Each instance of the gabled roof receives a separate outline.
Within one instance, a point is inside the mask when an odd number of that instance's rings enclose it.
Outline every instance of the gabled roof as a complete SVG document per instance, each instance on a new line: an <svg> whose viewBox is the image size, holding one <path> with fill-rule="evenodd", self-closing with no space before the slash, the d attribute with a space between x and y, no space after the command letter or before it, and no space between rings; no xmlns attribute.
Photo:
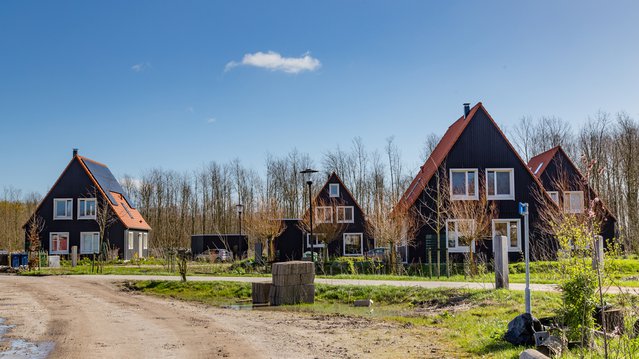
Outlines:
<svg viewBox="0 0 639 359"><path fill-rule="evenodd" d="M470 109L468 115L461 117L451 125L426 161L401 198L396 208L403 210L412 206L417 200L422 192L426 187L433 176L440 167L452 148L480 108L483 111L502 137L516 157L521 163L523 167L527 169L532 179L543 189L543 186L535 175L531 171L502 131L488 112L484 107L482 103L478 102L475 106Z"/></svg>
<svg viewBox="0 0 639 359"><path fill-rule="evenodd" d="M141 215L124 195L122 188L106 165L76 154L69 163L46 195L43 198L36 208L35 213L39 210L43 202L50 194L73 162L77 160L95 186L98 191L107 199L110 206L113 211L124 226L129 229L151 230L151 228ZM27 226L28 222L23 227Z"/></svg>
<svg viewBox="0 0 639 359"><path fill-rule="evenodd" d="M556 155L559 154L564 157L565 160L582 181L586 182L586 178L568 155L559 144L558 146L539 154L530 159L528 166L538 179L541 179L542 175L552 161L557 161ZM616 218L608 208L608 207L600 197L599 199L609 216L616 220ZM588 183L586 183L586 187L594 196L598 197L598 196Z"/></svg>
<svg viewBox="0 0 639 359"><path fill-rule="evenodd" d="M365 218L365 214L356 199L352 194L348 188L343 182L340 177L335 173L337 172L332 172L320 190L315 198L316 203L320 197L323 191L325 191L330 183L337 181L350 197L355 205L360 211ZM304 218L308 213L308 209L306 209Z"/></svg>
<svg viewBox="0 0 639 359"><path fill-rule="evenodd" d="M537 178L540 178L542 174L545 170L554 157L557 152L561 150L563 153L563 151L559 145L553 148L535 156L530 159L528 163L528 167L533 173Z"/></svg>

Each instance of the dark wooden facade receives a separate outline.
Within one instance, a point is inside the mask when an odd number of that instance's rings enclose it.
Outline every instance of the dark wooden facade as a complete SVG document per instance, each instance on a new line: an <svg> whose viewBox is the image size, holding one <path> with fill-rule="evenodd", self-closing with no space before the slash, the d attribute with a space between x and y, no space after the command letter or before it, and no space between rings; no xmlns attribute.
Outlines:
<svg viewBox="0 0 639 359"><path fill-rule="evenodd" d="M95 198L97 202L97 207L109 206L113 220L106 230L104 238L112 249L117 248L119 257L127 260L136 257L148 257L148 235L150 228L134 207L123 194L114 192L119 185L106 166L82 157L74 151L74 156L59 178L38 206L34 214L42 218L45 226L40 234L40 248L50 253L52 238L57 233L61 233L63 237L68 234L68 241L64 247L56 253L51 254L69 255L73 246L78 246L78 254L85 255L81 242L81 233L99 232L99 227L95 219L79 219L79 200L83 199ZM54 199L67 199L71 201L71 216L67 219L56 219L54 215ZM97 179L86 164L91 161L91 166L100 166L102 172L98 175L103 177ZM25 233L25 251L29 246L28 239L29 221L24 225ZM129 213L126 218L122 218L121 213ZM106 184L106 180L111 181L110 187ZM130 236L132 243L128 242ZM104 193L109 193L109 198Z"/></svg>
<svg viewBox="0 0 639 359"><path fill-rule="evenodd" d="M374 247L374 241L367 232L365 215L355 199L336 173L332 173L316 196L313 209L315 213L313 226L315 235L323 236L325 232L337 232L334 237L327 239L328 245L327 252L330 257L349 256L363 256L366 252ZM279 260L299 259L304 252L311 251L308 228L306 230L308 220L301 220L290 219L283 220L286 227L282 234L275 241L276 251L279 251ZM330 221L323 221L322 216L317 214L321 211L330 211ZM314 249L317 253L324 253L324 243L319 242ZM331 196L331 188L337 188L337 196ZM352 245L355 238L361 242L357 247ZM352 211L352 220L350 215L344 218L345 211ZM338 223L340 213L342 221L347 223ZM304 218L309 218L307 212Z"/></svg>
<svg viewBox="0 0 639 359"><path fill-rule="evenodd" d="M456 122L448 130L400 201L400 208L413 208L427 216L434 206L433 202L434 194L438 187L437 183L447 179L451 169L476 169L480 190L486 191L487 169L512 169L514 182L514 197L510 199L488 200L496 205L497 213L495 220L509 220L518 221L519 247L509 249L509 261L515 261L523 258L524 244L523 218L519 213L519 202L529 203L531 244L531 255L535 256L536 250L541 253L549 244L536 229L538 204L533 193L543 191L539 182L531 172L481 103L478 103ZM461 261L465 252L457 253L448 250L446 229L442 231L437 242L437 234L434 229L427 225L423 225L415 237L414 245L409 247L408 259L409 263L436 263L438 259L442 262L449 260L456 262ZM491 234L476 244L476 252L485 254L489 260L493 255ZM430 252L431 258L426 257Z"/></svg>
<svg viewBox="0 0 639 359"><path fill-rule="evenodd" d="M563 209L564 201L563 191L580 191L584 193L584 208L587 208L596 197L601 205L599 207L595 206L598 213L600 225L600 233L607 243L614 238L616 238L616 219L599 198L584 176L561 147L557 146L532 158L529 162L528 166L539 179L542 183L547 192L557 192L558 205Z"/></svg>

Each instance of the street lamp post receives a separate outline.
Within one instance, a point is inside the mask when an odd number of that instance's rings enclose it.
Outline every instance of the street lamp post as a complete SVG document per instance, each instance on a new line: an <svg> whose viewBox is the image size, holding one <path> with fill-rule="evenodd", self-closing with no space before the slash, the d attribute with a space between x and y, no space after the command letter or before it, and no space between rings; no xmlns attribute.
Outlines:
<svg viewBox="0 0 639 359"><path fill-rule="evenodd" d="M236 207L238 215L239 229L239 253L240 261L242 258L242 240L243 242L242 233L242 219L243 205L241 204L237 204Z"/></svg>
<svg viewBox="0 0 639 359"><path fill-rule="evenodd" d="M314 263L314 253L315 255L314 249L313 226L313 219L312 196L312 192L311 188L312 184L312 174L319 171L308 168L300 172L304 177L308 186L309 204L309 210L310 232L311 255L311 259Z"/></svg>

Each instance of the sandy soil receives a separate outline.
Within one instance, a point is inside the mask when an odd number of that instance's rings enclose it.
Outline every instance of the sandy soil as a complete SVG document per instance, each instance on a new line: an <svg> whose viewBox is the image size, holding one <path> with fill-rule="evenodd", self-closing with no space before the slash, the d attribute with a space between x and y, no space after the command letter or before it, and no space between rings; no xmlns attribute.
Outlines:
<svg viewBox="0 0 639 359"><path fill-rule="evenodd" d="M218 357L241 358L374 358L423 357L440 358L454 356L441 347L437 331L420 330L363 318L317 315L267 310L232 310L126 292L116 283L98 279L70 277L34 277L0 276L0 317L6 319L6 324L15 325L0 341L8 342L14 339L22 339L33 343L52 342L55 346L49 358L83 358L89 355L98 358L213 358Z"/></svg>

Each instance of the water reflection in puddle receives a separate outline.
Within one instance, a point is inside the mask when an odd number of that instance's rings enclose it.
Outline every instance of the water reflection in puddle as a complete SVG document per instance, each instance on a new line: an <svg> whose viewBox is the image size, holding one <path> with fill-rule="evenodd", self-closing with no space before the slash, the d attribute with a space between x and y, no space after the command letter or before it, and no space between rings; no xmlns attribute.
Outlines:
<svg viewBox="0 0 639 359"><path fill-rule="evenodd" d="M14 326L4 324L5 319L0 318L0 358L10 358L23 359L21 358L45 359L52 350L54 346L54 344L50 342L32 343L21 339L16 339L2 338Z"/></svg>

